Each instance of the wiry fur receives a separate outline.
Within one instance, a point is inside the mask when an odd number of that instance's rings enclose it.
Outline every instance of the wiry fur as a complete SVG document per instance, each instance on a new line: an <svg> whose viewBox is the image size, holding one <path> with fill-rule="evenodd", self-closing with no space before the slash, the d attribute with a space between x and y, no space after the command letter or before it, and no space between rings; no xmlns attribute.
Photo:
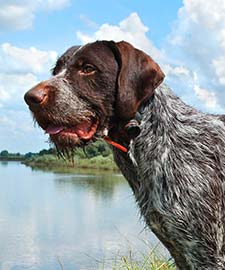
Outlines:
<svg viewBox="0 0 225 270"><path fill-rule="evenodd" d="M53 71L53 77L46 81L39 84L26 93L25 99L39 125L45 130L50 126L73 127L80 123L88 121L98 124L94 137L103 135L105 129L109 129L109 137L129 148L128 155L117 149L113 149L115 160L133 190L138 204L147 224L169 250L179 270L225 270L225 198L224 193L225 171L225 116L219 116L200 113L195 109L185 104L171 92L169 88L163 84L159 85L165 76L159 66L148 56L125 42L116 43L105 41L97 41L81 48L73 47L65 52L58 60ZM50 135L52 141L61 152L67 153L83 143L91 142L78 137L64 136L59 134ZM140 135L131 141L123 129L125 123L134 117L138 108L145 101L145 106L140 127ZM83 74L83 70L86 64L96 67L94 72Z"/></svg>
<svg viewBox="0 0 225 270"><path fill-rule="evenodd" d="M161 85L155 91L154 97L145 108L141 125L141 133L132 143L129 154L135 158L136 165L125 155L114 149L115 160L131 186L143 216L152 230L167 247L175 259L177 267L182 270L201 269L219 270L225 269L225 211L225 198L224 194L225 172L225 126L219 116L204 114L183 103L179 98L174 95L166 85Z"/></svg>
<svg viewBox="0 0 225 270"><path fill-rule="evenodd" d="M49 124L54 125L61 125L70 127L71 125L75 125L83 121L87 121L95 117L97 115L91 109L86 102L74 95L73 90L67 80L59 75L58 75L48 80L48 86L54 94L54 106L43 107L42 110L38 109L38 111L33 111L34 118L43 128ZM84 144L79 138L71 140L68 138L61 138L52 134L50 137L50 142L54 143L57 149L59 154L68 158L73 157L74 148L75 146Z"/></svg>

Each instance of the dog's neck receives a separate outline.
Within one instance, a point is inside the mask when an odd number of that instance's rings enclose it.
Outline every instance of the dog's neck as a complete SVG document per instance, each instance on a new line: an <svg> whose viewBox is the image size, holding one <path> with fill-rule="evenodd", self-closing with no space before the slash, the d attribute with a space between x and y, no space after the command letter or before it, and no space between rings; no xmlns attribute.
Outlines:
<svg viewBox="0 0 225 270"><path fill-rule="evenodd" d="M148 98L140 104L138 110L132 119L124 121L118 117L114 117L111 119L109 128L108 132L109 136L105 137L105 141L112 145L113 146L126 153L128 153L130 141L134 139L140 134L141 130L140 125L143 118L143 114L146 106L150 106L149 105L154 99L154 95L152 95L152 96Z"/></svg>
<svg viewBox="0 0 225 270"><path fill-rule="evenodd" d="M126 137L118 136L122 133L117 133L117 137L113 138L128 149L128 153L125 153L113 147L114 155L118 165L122 164L121 169L127 179L132 187L133 190L140 185L139 178L135 172L137 171L141 161L147 157L141 157L143 151L138 148L144 145L144 149L148 148L151 149L148 153L152 160L155 160L151 153L156 153L156 149L158 151L157 158L162 162L167 156L166 154L169 147L171 133L176 139L176 129L181 129L181 132L185 131L188 127L189 118L197 113L198 113L195 109L185 104L174 94L170 90L165 84L161 84L155 91L154 95L143 103L141 110L142 117L140 125L141 134L132 140ZM132 174L127 171L123 172L124 167L129 167ZM150 162L149 167L154 166ZM126 176L127 172L130 176ZM162 153L162 159L160 158Z"/></svg>

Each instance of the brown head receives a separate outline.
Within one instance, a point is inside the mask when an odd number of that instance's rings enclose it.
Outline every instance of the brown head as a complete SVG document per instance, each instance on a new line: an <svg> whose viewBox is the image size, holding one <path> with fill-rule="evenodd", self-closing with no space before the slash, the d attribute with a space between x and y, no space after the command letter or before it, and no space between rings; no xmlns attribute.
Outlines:
<svg viewBox="0 0 225 270"><path fill-rule="evenodd" d="M105 128L110 128L110 122L112 118L117 122L126 122L133 118L141 103L148 98L153 95L155 88L163 81L164 75L159 66L153 61L151 57L124 41L116 43L112 41L97 41L81 47L77 46L72 47L68 50L59 58L53 71L51 78L38 84L26 93L24 98L39 125L50 135L51 140L60 151L71 149L78 145L92 141L93 138L100 136Z"/></svg>

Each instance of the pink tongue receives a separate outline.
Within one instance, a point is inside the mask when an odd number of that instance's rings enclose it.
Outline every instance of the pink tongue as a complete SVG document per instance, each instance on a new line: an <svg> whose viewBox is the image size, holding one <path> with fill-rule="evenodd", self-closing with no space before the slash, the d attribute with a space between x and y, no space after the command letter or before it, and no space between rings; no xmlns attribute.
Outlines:
<svg viewBox="0 0 225 270"><path fill-rule="evenodd" d="M63 131L62 135L63 134L72 134L78 136L83 139L86 140L88 140L93 137L97 127L97 124L93 124L92 126L92 123L88 121L86 121L84 122L76 125L76 126L69 128L62 127L58 126L50 126L47 128L46 128L45 132L51 135L55 135L58 134Z"/></svg>
<svg viewBox="0 0 225 270"><path fill-rule="evenodd" d="M93 134L91 130L91 123L89 122L84 122L79 124L73 128L68 130L69 131L71 131L75 133L80 137L83 139L89 139Z"/></svg>
<svg viewBox="0 0 225 270"><path fill-rule="evenodd" d="M61 132L64 128L62 127L53 126L49 126L45 131L46 133L51 134L57 134Z"/></svg>

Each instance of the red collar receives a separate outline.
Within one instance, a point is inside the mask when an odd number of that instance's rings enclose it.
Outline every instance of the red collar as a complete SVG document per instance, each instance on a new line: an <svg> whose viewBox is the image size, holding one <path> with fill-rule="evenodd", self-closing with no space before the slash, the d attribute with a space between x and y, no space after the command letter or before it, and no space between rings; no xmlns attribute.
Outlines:
<svg viewBox="0 0 225 270"><path fill-rule="evenodd" d="M137 113L136 111L135 117L127 122L122 124L122 126L120 123L120 126L113 124L110 129L112 131L112 135L116 130L116 134L119 135L119 134L123 136L125 135L125 138L129 140L136 138L139 135L140 131L140 125L139 125L142 119L142 115L144 107L144 105L143 104ZM109 137L112 137L107 135L102 138L109 144L111 144L111 145L125 153L128 153L128 149L122 145L117 142L116 142Z"/></svg>
<svg viewBox="0 0 225 270"><path fill-rule="evenodd" d="M107 136L104 136L103 139L109 144L110 144L123 152L126 153L128 152L128 149L120 144L112 140Z"/></svg>

